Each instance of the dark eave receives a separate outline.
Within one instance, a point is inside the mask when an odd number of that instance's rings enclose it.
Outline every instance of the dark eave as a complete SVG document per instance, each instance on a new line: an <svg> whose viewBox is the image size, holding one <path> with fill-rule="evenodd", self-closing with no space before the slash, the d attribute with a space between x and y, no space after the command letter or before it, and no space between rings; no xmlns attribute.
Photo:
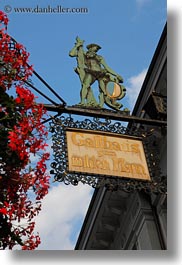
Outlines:
<svg viewBox="0 0 182 265"><path fill-rule="evenodd" d="M148 70L144 81L142 86L138 97L132 113L133 116L137 115L137 112L141 103L145 90L150 78L153 71L155 67L157 59L161 51L161 49L166 38L167 34L167 23L166 23L161 36L158 44L154 54L150 65Z"/></svg>

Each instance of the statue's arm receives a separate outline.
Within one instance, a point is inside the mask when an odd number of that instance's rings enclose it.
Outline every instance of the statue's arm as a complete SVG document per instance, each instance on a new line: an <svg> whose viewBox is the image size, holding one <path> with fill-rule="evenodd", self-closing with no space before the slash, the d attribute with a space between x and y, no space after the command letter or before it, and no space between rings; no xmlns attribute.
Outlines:
<svg viewBox="0 0 182 265"><path fill-rule="evenodd" d="M121 82L123 82L123 80L122 76L119 75L113 70L108 66L103 57L102 58L101 56L100 61L103 66L107 71L109 73L117 77L117 79Z"/></svg>

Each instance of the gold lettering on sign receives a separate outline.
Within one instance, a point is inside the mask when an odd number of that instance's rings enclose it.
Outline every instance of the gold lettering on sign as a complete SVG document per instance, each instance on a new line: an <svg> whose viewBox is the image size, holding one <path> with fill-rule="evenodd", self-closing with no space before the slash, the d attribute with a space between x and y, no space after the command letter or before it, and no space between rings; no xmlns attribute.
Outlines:
<svg viewBox="0 0 182 265"><path fill-rule="evenodd" d="M104 136L95 136L92 138L85 138L83 134L84 133L74 133L73 131L72 136L72 141L75 145L80 146L95 148L107 149L117 151L132 152L136 153L140 153L140 151L138 145L139 144L135 144L123 143L119 144L118 142L112 141L107 140L108 137Z"/></svg>
<svg viewBox="0 0 182 265"><path fill-rule="evenodd" d="M78 130L78 131L70 130L66 131L68 154L68 171L76 171L78 172L98 174L112 176L124 177L150 180L150 178L145 156L142 142L141 140L110 134L85 131Z"/></svg>
<svg viewBox="0 0 182 265"><path fill-rule="evenodd" d="M79 167L81 167L89 169L97 169L110 170L108 161L102 159L98 159L94 156L88 157L90 156L86 155L82 157L78 156L72 156L71 159L72 166Z"/></svg>

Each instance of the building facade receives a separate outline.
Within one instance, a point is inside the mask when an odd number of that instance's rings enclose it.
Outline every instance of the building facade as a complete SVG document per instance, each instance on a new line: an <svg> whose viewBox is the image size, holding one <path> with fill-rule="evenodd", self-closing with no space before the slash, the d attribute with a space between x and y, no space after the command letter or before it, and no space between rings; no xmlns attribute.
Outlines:
<svg viewBox="0 0 182 265"><path fill-rule="evenodd" d="M109 191L104 186L95 190L76 245L75 250L163 250L167 249L167 195L163 193L159 194L150 194L143 192L126 192L121 190L115 191ZM137 117L161 120L167 120L166 110L167 88L167 24L164 29L155 52L134 108L132 115ZM154 130L158 142L161 174L167 176L167 135L166 128L159 127Z"/></svg>

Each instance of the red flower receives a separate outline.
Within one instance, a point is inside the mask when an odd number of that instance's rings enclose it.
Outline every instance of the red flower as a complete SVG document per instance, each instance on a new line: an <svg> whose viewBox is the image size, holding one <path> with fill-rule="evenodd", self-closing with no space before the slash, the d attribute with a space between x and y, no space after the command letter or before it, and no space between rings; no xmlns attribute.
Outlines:
<svg viewBox="0 0 182 265"><path fill-rule="evenodd" d="M7 26L8 24L9 19L8 18L6 14L4 12L0 11L0 26L1 24L2 23Z"/></svg>
<svg viewBox="0 0 182 265"><path fill-rule="evenodd" d="M42 117L47 113L41 104L36 104L34 95L29 89L25 88L23 82L29 78L33 71L32 67L27 64L29 55L26 51L23 45L13 42L10 36L6 32L6 28L0 29L0 58L1 62L0 75L0 87L2 93L6 93L5 91L13 86L16 88L16 97L12 99L7 100L7 94L0 102L0 111L7 115L7 119L3 118L1 122L5 121L0 129L0 136L6 134L7 136L4 142L3 150L0 154L4 160L3 165L3 175L0 179L1 183L0 187L1 203L0 213L5 214L8 221L7 225L11 227L11 235L5 237L2 245L6 245L11 249L18 243L24 246L21 248L31 250L36 248L40 243L40 237L33 234L34 226L32 219L41 211L41 199L48 193L50 176L46 172L46 162L49 158L49 154L45 152L46 142L48 133L45 126L42 123ZM7 15L0 11L0 24L7 26L8 20ZM27 220L27 226L23 227L19 226L14 227L12 221L21 221L21 219ZM34 166L28 162L32 154L39 157ZM31 201L27 196L29 190L33 190L35 199ZM14 238L28 238L25 242L16 240L11 236L14 232ZM5 97L7 101L3 101Z"/></svg>
<svg viewBox="0 0 182 265"><path fill-rule="evenodd" d="M0 208L0 213L6 215L7 214L7 210L4 208Z"/></svg>

